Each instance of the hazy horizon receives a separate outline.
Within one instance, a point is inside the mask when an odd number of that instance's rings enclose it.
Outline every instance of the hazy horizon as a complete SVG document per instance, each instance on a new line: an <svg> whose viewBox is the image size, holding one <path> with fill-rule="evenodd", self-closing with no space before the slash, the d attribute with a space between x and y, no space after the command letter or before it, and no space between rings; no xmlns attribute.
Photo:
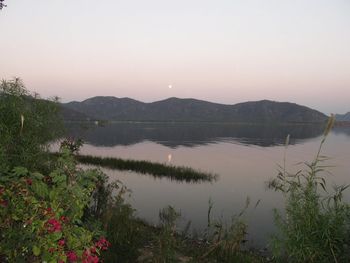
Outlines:
<svg viewBox="0 0 350 263"><path fill-rule="evenodd" d="M349 111L350 85L350 2L346 0L314 0L306 1L268 0L264 1L252 0L191 1L180 0L176 1L158 0L142 1L132 0L128 1L110 0L99 1L83 0L70 1L66 0L36 1L4 0L7 7L0 11L0 78L9 79L15 76L22 79L29 90L38 92L44 97L57 95L65 102L76 100L80 101L95 96L129 97L144 102L159 101L170 97L191 98L226 104L262 100L287 101L310 107L325 113L345 113Z"/></svg>

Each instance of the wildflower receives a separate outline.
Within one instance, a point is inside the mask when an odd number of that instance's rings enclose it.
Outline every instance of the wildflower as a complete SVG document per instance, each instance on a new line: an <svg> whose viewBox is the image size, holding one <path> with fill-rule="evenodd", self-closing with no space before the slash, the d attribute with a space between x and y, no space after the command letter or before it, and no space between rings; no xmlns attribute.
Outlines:
<svg viewBox="0 0 350 263"><path fill-rule="evenodd" d="M90 249L91 253L96 253L96 248L95 247L91 247Z"/></svg>
<svg viewBox="0 0 350 263"><path fill-rule="evenodd" d="M56 248L51 247L48 249L49 253L54 253L55 249Z"/></svg>
<svg viewBox="0 0 350 263"><path fill-rule="evenodd" d="M65 241L66 240L62 239L58 241L58 245L62 247L65 245Z"/></svg>
<svg viewBox="0 0 350 263"><path fill-rule="evenodd" d="M82 263L97 263L99 262L99 258L95 255L91 254L91 251L88 249L86 249L83 253L82 259Z"/></svg>
<svg viewBox="0 0 350 263"><path fill-rule="evenodd" d="M96 247L103 250L107 250L110 245L111 245L110 242L109 242L103 237L101 237L95 244Z"/></svg>
<svg viewBox="0 0 350 263"><path fill-rule="evenodd" d="M76 262L78 261L78 257L74 251L68 251L66 254L67 258L69 262Z"/></svg>
<svg viewBox="0 0 350 263"><path fill-rule="evenodd" d="M45 224L45 225L47 228L49 233L58 232L62 231L61 230L61 225L59 221L53 218L49 219Z"/></svg>

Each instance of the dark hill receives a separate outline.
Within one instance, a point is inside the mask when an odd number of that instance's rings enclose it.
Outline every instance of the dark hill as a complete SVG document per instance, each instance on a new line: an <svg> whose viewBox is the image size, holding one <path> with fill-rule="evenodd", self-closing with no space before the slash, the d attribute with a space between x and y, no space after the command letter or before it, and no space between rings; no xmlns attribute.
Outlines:
<svg viewBox="0 0 350 263"><path fill-rule="evenodd" d="M81 102L74 101L63 105L68 108L85 114L90 117L94 119L103 120L128 120L133 119L139 112L143 110L145 103L140 102L129 98L119 98L107 96L100 96L96 97L90 98Z"/></svg>
<svg viewBox="0 0 350 263"><path fill-rule="evenodd" d="M344 121L349 122L350 120L350 112L349 112L345 114L336 114L336 116L335 116L337 121Z"/></svg>
<svg viewBox="0 0 350 263"><path fill-rule="evenodd" d="M92 118L83 113L80 112L70 108L64 106L60 108L60 113L62 117L65 121L75 121L88 120L86 121L92 120Z"/></svg>
<svg viewBox="0 0 350 263"><path fill-rule="evenodd" d="M128 121L198 121L221 122L324 122L328 117L322 113L307 107L287 102L278 102L265 100L252 102L246 102L233 105L229 105L214 103L193 99L188 99L170 98L165 100L149 103L142 102L128 98L104 97L100 96L87 99L81 102L72 102L64 104L64 106L76 112L79 112L94 119L105 120Z"/></svg>

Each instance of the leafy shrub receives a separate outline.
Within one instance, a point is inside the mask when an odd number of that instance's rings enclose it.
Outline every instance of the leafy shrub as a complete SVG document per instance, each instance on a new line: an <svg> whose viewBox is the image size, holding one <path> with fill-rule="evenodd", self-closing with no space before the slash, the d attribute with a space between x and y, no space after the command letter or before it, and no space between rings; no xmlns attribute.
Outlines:
<svg viewBox="0 0 350 263"><path fill-rule="evenodd" d="M3 81L0 86L0 231L1 235L0 244L0 262L98 262L101 252L108 249L110 244L104 237L100 228L88 228L83 218L85 209L90 206L91 198L98 184L100 173L95 170L82 170L77 168L71 149L64 145L59 155L54 158L48 151L48 142L54 139L60 134L58 112L58 106L56 102L39 99L37 95L31 96L18 78L11 81Z"/></svg>
<svg viewBox="0 0 350 263"><path fill-rule="evenodd" d="M33 173L22 167L17 167L7 174L2 174L0 184L1 193L0 198L1 202L0 213L0 231L2 235L0 242L0 250L9 262L37 262L41 261L52 262L74 262L78 260L97 260L99 252L108 248L109 244L107 240L100 236L102 232L88 230L81 221L85 207L89 204L91 195L95 188L97 178L94 170L83 171L74 167L69 151L64 151L58 161L58 168L46 176L37 172Z"/></svg>
<svg viewBox="0 0 350 263"><path fill-rule="evenodd" d="M23 83L20 79L16 78L8 81L4 80L0 83L0 171L4 171L15 166L22 166L31 170L36 169L41 169L48 160L47 150L49 142L57 138L57 136L62 134L62 127L59 115L59 106L57 100L41 100L37 94L31 95L26 89Z"/></svg>
<svg viewBox="0 0 350 263"><path fill-rule="evenodd" d="M10 262L74 262L78 261L87 262L97 262L100 252L108 248L109 242L102 236L102 232L98 230L92 231L87 229L82 221L84 209L89 204L91 195L95 188L97 180L97 176L93 170L83 171L76 168L68 151L64 151L59 159L57 169L46 175L37 172L33 173L22 167L17 167L7 174L1 174L0 181L0 204L0 231L2 235L0 242L0 253Z"/></svg>
<svg viewBox="0 0 350 263"><path fill-rule="evenodd" d="M74 138L67 138L63 140L60 145L60 149L65 148L69 150L73 155L79 153L80 149L83 145L83 140L79 139L75 140Z"/></svg>

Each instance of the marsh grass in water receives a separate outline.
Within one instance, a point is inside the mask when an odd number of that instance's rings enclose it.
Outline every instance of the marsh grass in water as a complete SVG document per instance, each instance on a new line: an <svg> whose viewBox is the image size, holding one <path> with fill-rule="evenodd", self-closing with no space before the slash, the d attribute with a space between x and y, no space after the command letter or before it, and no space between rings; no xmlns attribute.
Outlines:
<svg viewBox="0 0 350 263"><path fill-rule="evenodd" d="M101 157L85 155L77 155L76 157L79 162L83 164L87 164L94 165L107 168L121 170L128 170L143 174L148 174L156 178L169 178L170 180L190 182L194 183L199 182L212 182L216 181L218 176L214 174L203 172L187 167L168 165L163 164L154 162L133 160L126 160L118 158L105 157Z"/></svg>
<svg viewBox="0 0 350 263"><path fill-rule="evenodd" d="M247 239L246 238L248 226L244 217L248 208L250 205L250 198L247 197L245 205L241 211L231 217L231 221L225 224L219 220L213 219L211 217L211 212L214 204L209 199L209 205L207 218L208 220L208 224L204 234L204 241L199 252L202 252L197 257L196 262L242 262L240 263L249 262L266 262L266 258L260 255L254 251L247 248L246 243ZM261 200L259 200L254 207L256 208Z"/></svg>

